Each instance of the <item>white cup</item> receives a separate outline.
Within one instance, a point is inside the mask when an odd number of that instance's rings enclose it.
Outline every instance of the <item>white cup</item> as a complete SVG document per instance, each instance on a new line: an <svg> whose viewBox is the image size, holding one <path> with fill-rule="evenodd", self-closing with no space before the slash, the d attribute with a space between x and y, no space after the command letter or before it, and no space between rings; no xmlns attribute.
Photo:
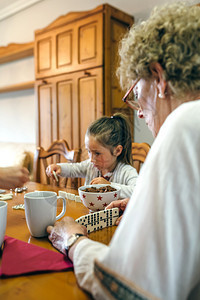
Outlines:
<svg viewBox="0 0 200 300"><path fill-rule="evenodd" d="M58 195L54 192L50 191L36 191L34 192L26 193L24 196L25 210L26 222L30 232L32 236L37 237L43 237L48 235L46 230L47 226L52 225L65 214L66 210L66 199ZM63 203L63 207L61 213L56 217L57 211L57 200L62 198Z"/></svg>
<svg viewBox="0 0 200 300"><path fill-rule="evenodd" d="M0 201L0 249L4 240L5 233L7 221L7 202L3 201Z"/></svg>

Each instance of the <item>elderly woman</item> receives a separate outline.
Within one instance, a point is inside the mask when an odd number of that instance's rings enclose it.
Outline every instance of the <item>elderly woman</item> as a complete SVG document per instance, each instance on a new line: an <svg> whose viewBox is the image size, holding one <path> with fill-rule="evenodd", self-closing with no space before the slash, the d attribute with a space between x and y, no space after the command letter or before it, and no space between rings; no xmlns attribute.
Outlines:
<svg viewBox="0 0 200 300"><path fill-rule="evenodd" d="M120 50L121 62L118 71L122 87L126 86L130 88L123 100L131 107L137 110L139 118L145 118L146 123L156 138L137 181L137 186L127 206L121 222L115 233L109 246L89 240L86 234L85 228L75 223L73 219L67 218L52 227L48 227L49 237L55 247L64 253L67 245L69 258L73 261L75 273L80 286L91 293L97 299L164 299L169 300L200 299L200 248L199 244L200 232L200 99L200 53L200 6L188 7L178 2L155 10L147 21L131 28L126 37L122 40ZM74 232L81 235L73 236Z"/></svg>

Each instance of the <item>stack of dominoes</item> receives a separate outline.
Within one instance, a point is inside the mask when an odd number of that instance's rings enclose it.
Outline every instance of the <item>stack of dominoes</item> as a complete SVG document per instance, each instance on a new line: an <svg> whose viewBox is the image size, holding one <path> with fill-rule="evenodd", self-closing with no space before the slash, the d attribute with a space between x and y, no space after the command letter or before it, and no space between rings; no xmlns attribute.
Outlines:
<svg viewBox="0 0 200 300"><path fill-rule="evenodd" d="M96 212L85 215L76 219L76 222L82 225L86 226L87 230L88 233L111 226L115 225L115 223L117 219L119 216L119 209L117 208L112 208L114 209L109 209Z"/></svg>
<svg viewBox="0 0 200 300"><path fill-rule="evenodd" d="M115 225L116 220L119 216L119 209L117 208L112 208L114 209L110 209L94 212L80 217L75 221L82 225L86 226L87 230L88 233L111 226ZM73 200L76 202L81 202L80 197L70 193L68 193L64 191L59 191L59 196L61 196L68 199L69 200Z"/></svg>
<svg viewBox="0 0 200 300"><path fill-rule="evenodd" d="M7 194L3 195L0 195L0 200L4 200L3 201L7 200L11 200L13 197L13 195L11 194Z"/></svg>
<svg viewBox="0 0 200 300"><path fill-rule="evenodd" d="M76 202L81 202L81 201L80 197L74 194L65 192L66 191L59 191L59 196L66 198L69 200L74 200Z"/></svg>

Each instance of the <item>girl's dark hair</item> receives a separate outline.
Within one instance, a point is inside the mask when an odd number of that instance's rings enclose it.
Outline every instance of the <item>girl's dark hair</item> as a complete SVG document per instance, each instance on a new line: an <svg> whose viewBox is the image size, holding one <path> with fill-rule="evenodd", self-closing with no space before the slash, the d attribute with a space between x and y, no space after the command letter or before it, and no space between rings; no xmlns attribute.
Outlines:
<svg viewBox="0 0 200 300"><path fill-rule="evenodd" d="M121 145L124 147L121 153L117 158L117 160L122 162L128 164L132 165L132 141L131 128L130 123L128 119L123 113L117 113L110 117L104 116L98 119L91 123L87 130L86 135L95 137L96 140L102 145L110 150L111 154L113 154L113 151L116 146Z"/></svg>

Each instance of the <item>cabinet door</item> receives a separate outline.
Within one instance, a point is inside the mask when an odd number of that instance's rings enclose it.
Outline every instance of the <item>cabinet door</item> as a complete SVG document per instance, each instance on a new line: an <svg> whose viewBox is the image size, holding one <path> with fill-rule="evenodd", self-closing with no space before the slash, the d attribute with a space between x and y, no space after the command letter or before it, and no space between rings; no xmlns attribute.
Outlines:
<svg viewBox="0 0 200 300"><path fill-rule="evenodd" d="M95 15L85 18L87 19L80 20L77 25L77 36L78 42L77 40L78 45L77 62L77 67L79 70L94 67L102 66L103 64L103 15L104 14L100 13Z"/></svg>
<svg viewBox="0 0 200 300"><path fill-rule="evenodd" d="M77 87L79 108L80 138L80 148L82 149L81 160L88 159L88 154L85 148L85 134L89 125L98 118L103 115L104 111L103 110L103 93L102 76L102 72L103 72L102 68L96 68L98 69L93 69L88 72L84 73L84 72L80 73L77 79Z"/></svg>
<svg viewBox="0 0 200 300"><path fill-rule="evenodd" d="M73 90L75 86L73 79L70 75L65 75L46 79L42 81L37 81L36 87L37 93L37 100L38 112L37 125L38 129L37 140L37 144L45 149L49 147L52 142L58 139L65 139L68 143L70 148L74 148L74 142L73 117L73 113L74 109L77 110L77 100Z"/></svg>
<svg viewBox="0 0 200 300"><path fill-rule="evenodd" d="M57 29L45 32L41 34L35 36L35 73L37 79L62 73L64 73L66 70L73 69L73 66L76 55L74 49L76 49L75 28L70 24Z"/></svg>
<svg viewBox="0 0 200 300"><path fill-rule="evenodd" d="M90 123L103 114L103 103L102 68L98 68L87 71L83 71L65 75L49 78L42 81L37 81L36 85L37 101L37 109L38 113L37 122L37 145L41 146L46 149L48 148L53 141L59 139L65 139L68 143L70 148L82 149L82 155L83 159L87 158L87 152L85 151L84 140L87 128Z"/></svg>
<svg viewBox="0 0 200 300"><path fill-rule="evenodd" d="M70 148L72 149L78 144L73 141L77 139L76 138L77 133L74 127L73 112L77 110L77 101L74 89L75 89L75 86L73 78L69 74L68 76L64 75L66 76L60 76L56 78L55 87L55 92L54 97L56 104L56 115L55 115L57 127L57 139L65 139L68 143Z"/></svg>
<svg viewBox="0 0 200 300"><path fill-rule="evenodd" d="M53 140L53 128L55 124L53 118L53 86L52 82L48 82L48 84L45 80L44 82L36 82L37 100L37 145L42 146L45 150L49 147Z"/></svg>
<svg viewBox="0 0 200 300"><path fill-rule="evenodd" d="M37 79L49 76L62 74L81 70L92 67L103 66L103 14L99 13L70 23L66 25L58 26L53 27L51 30L47 31L45 29L35 34L35 73Z"/></svg>

